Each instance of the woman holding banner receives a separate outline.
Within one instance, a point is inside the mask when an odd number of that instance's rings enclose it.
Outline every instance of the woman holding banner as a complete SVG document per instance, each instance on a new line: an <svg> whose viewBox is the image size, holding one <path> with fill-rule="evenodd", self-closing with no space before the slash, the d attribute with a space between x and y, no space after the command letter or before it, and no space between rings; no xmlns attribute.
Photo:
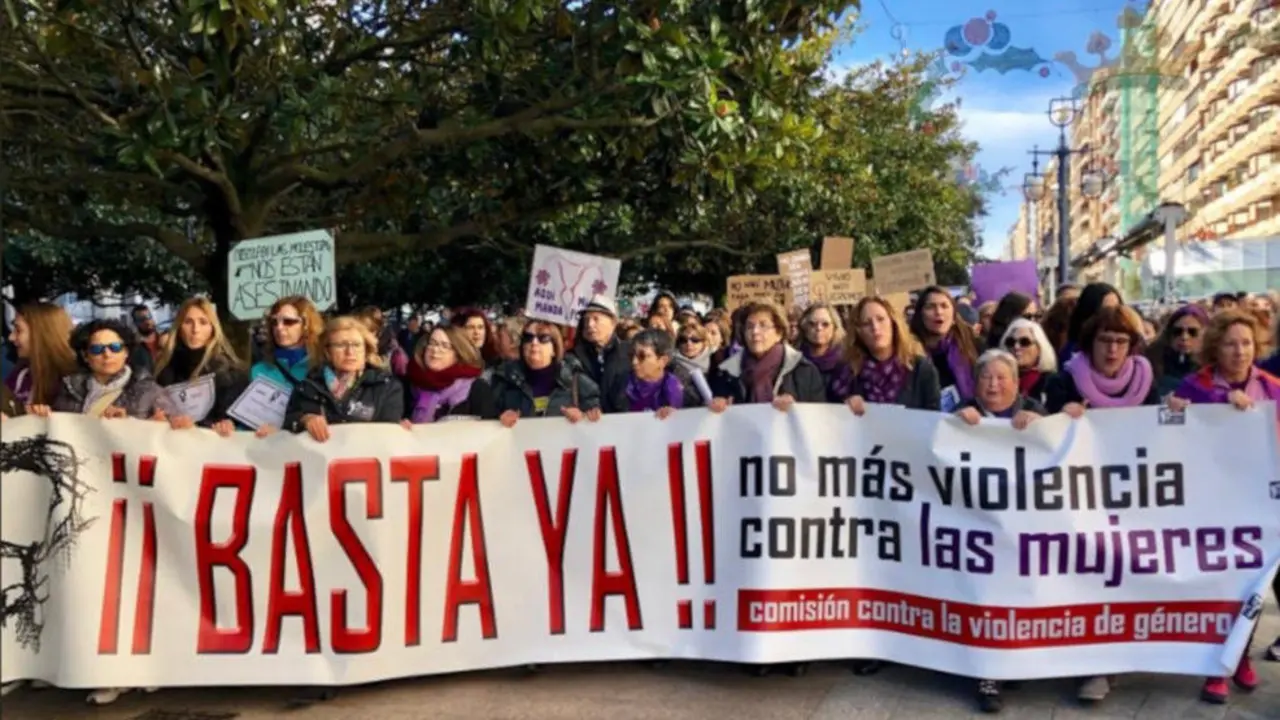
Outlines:
<svg viewBox="0 0 1280 720"><path fill-rule="evenodd" d="M331 436L330 425L364 422L381 423L400 423L404 416L404 400L402 386L385 367L384 362L377 353L378 339L364 322L353 317L337 317L328 322L323 337L326 356L291 393L285 417L285 429L295 433L307 432L316 442L326 442Z"/></svg>
<svg viewBox="0 0 1280 720"><path fill-rule="evenodd" d="M278 299L266 312L267 332L264 345L265 359L254 364L250 370L250 381L267 380L283 390L292 390L305 379L313 359L323 358L324 352L321 338L324 327L322 318L312 302L304 296L290 296ZM264 425L256 430L260 438L273 432L277 429Z"/></svg>
<svg viewBox="0 0 1280 720"><path fill-rule="evenodd" d="M838 400L831 391L832 383L844 365L845 345L846 333L838 314L832 306L825 302L817 302L809 306L802 315L799 322L801 330L799 341L799 348L806 358L816 366L821 374L831 400Z"/></svg>
<svg viewBox="0 0 1280 720"><path fill-rule="evenodd" d="M187 409L182 402L174 401L173 393L169 392L174 412L168 419L173 429L186 429L197 425L212 429L224 438L236 430L235 424L226 412L248 385L248 376L223 332L213 304L205 298L197 297L185 301L180 307L174 324L178 329L166 338L156 365L156 380L164 388L196 381L207 375L212 376L214 397L211 405L198 417L193 414L203 409Z"/></svg>
<svg viewBox="0 0 1280 720"><path fill-rule="evenodd" d="M1255 366L1259 328L1256 318L1246 311L1226 310L1214 316L1204 338L1201 350L1202 369L1187 377L1167 401L1169 408L1180 411L1194 403L1230 404L1241 411L1250 410L1257 402L1276 401L1277 422L1280 422L1280 379ZM1251 691L1258 686L1258 676L1250 661L1247 646L1231 680L1242 690ZM1214 704L1225 704L1229 695L1229 687L1225 676L1206 679L1201 695L1204 701ZM1280 638L1267 651L1268 660L1280 660ZM1280 573L1272 582L1273 591L1280 599Z"/></svg>
<svg viewBox="0 0 1280 720"><path fill-rule="evenodd" d="M494 373L493 384L498 419L505 427L513 427L519 419L563 416L574 424L584 417L593 422L601 417L600 389L587 375L576 370L576 364L565 362L564 342L559 327L546 321L530 320L520 337L520 359L506 363Z"/></svg>
<svg viewBox="0 0 1280 720"><path fill-rule="evenodd" d="M689 378L688 383L677 373L673 358L674 351L670 337L662 330L645 330L638 334L629 345L631 371L626 382L619 390L620 397L614 398L612 406L616 408L626 408L628 412L654 412L659 419L665 419L675 411L683 408L701 406L703 402L692 380L692 372L702 373L696 368L682 375ZM698 326L687 324L681 326L681 335L691 332L691 328L696 330Z"/></svg>
<svg viewBox="0 0 1280 720"><path fill-rule="evenodd" d="M972 328L956 317L956 306L949 292L939 286L932 286L922 291L917 298L909 326L912 333L923 346L939 375L939 382L942 389L940 409L944 412L954 412L960 405L973 397L973 368L979 352L979 343Z"/></svg>
<svg viewBox="0 0 1280 720"><path fill-rule="evenodd" d="M415 424L427 424L450 419L497 419L491 386L482 376L484 369L482 351L472 344L470 333L465 327L454 326L437 327L428 335L419 340L408 368L404 384L408 391L405 404L409 417L401 423L408 428Z"/></svg>

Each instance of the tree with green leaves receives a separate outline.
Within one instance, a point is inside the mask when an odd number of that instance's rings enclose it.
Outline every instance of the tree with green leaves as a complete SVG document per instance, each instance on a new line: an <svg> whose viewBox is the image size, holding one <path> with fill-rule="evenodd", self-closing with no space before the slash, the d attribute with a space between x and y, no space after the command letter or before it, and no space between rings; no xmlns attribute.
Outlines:
<svg viewBox="0 0 1280 720"><path fill-rule="evenodd" d="M414 255L457 245L519 254L533 237L561 238L558 228L626 208L643 219L689 198L733 197L739 179L759 158L801 155L818 130L807 108L820 88L836 19L856 4L845 0L642 0L637 2L524 0L112 0L3 0L0 59L0 164L8 168L1 209L11 233L87 244L92 254L118 242L153 242L207 281L215 301L226 309L226 258L233 244L248 238L320 227L337 228L340 267L396 253ZM670 250L640 231L614 236L605 253L639 258ZM728 247L722 239L685 237L681 248Z"/></svg>

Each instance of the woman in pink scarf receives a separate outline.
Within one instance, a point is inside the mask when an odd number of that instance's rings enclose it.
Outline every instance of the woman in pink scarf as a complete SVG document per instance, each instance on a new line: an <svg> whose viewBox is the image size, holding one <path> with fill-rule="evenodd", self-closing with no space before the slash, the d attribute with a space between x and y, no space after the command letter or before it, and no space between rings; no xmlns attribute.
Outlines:
<svg viewBox="0 0 1280 720"><path fill-rule="evenodd" d="M1201 369L1184 380L1167 402L1171 409L1181 410L1194 403L1228 403L1242 411L1252 409L1257 402L1276 401L1277 422L1280 422L1280 379L1254 366L1256 358L1260 331L1256 318L1244 311L1228 310L1215 315L1205 335L1201 351ZM1215 677L1206 680L1201 696L1204 701L1214 704L1225 704L1230 693L1226 677ZM1232 678L1236 685L1247 692L1256 689L1259 679L1245 651ZM1280 638L1276 639L1267 653L1269 659L1280 660ZM1273 591L1280 597L1280 574L1272 584Z"/></svg>

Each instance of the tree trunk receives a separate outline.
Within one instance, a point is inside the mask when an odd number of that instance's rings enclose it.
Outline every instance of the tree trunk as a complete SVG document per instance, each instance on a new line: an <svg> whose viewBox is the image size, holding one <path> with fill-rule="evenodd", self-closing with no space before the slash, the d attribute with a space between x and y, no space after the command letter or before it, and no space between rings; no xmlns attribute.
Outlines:
<svg viewBox="0 0 1280 720"><path fill-rule="evenodd" d="M237 230L235 223L230 222L226 213L214 212L218 217L210 217L214 241L213 253L207 258L205 275L211 289L211 298L217 309L220 322L227 337L238 356L247 363L253 358L252 321L242 321L232 316L228 280L228 263L230 252L234 245L244 239Z"/></svg>

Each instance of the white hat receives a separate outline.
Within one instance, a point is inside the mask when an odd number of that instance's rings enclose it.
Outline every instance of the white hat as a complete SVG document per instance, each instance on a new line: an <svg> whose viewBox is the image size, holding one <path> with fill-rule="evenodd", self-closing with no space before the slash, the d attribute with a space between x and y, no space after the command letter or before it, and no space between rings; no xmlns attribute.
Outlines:
<svg viewBox="0 0 1280 720"><path fill-rule="evenodd" d="M617 306L613 299L603 294L596 294L591 299L587 306L584 308L583 313L596 312L606 314L616 320L618 316Z"/></svg>

